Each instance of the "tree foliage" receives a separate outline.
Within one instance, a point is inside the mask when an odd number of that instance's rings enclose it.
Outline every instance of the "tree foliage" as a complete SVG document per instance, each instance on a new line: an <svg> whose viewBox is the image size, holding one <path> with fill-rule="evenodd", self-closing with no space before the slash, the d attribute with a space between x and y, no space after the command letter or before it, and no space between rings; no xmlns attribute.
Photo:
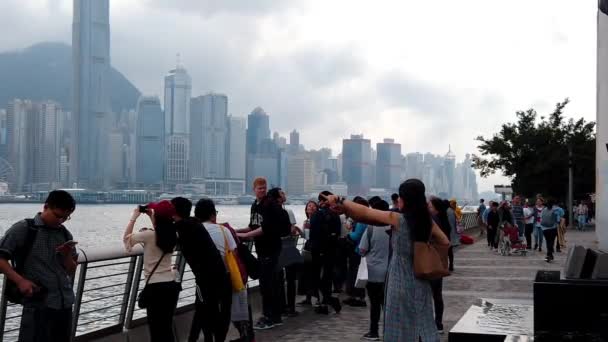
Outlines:
<svg viewBox="0 0 608 342"><path fill-rule="evenodd" d="M473 155L473 167L480 170L481 176L485 177L499 171L511 179L514 192L530 197L540 193L546 196L562 200L566 200L568 187L569 147L572 146L574 177L574 193L575 199L584 197L595 190L595 123L586 121L582 118L577 120L564 118L564 109L570 100L566 99L557 104L555 110L547 117L539 116L534 109L516 112L517 122L503 124L501 130L490 138L478 137L480 155Z"/></svg>

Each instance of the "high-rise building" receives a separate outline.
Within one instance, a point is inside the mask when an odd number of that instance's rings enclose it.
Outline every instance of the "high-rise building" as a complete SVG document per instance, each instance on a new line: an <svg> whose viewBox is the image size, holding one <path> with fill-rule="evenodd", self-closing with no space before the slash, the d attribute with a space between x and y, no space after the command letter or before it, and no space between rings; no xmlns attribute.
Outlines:
<svg viewBox="0 0 608 342"><path fill-rule="evenodd" d="M226 149L228 136L228 99L226 95L212 93L191 99L190 137L191 167L191 177L196 178L227 178L228 174L226 166L227 153Z"/></svg>
<svg viewBox="0 0 608 342"><path fill-rule="evenodd" d="M15 177L12 181L12 191L22 192L26 184L31 182L30 172L32 168L28 164L28 155L32 152L30 149L31 144L28 138L33 136L31 117L33 114L33 105L31 101L15 99L8 103L7 112L7 137L9 150L8 151L8 160L13 169Z"/></svg>
<svg viewBox="0 0 608 342"><path fill-rule="evenodd" d="M270 139L269 117L261 107L256 107L248 116L247 138L246 145L247 154L256 154L263 140Z"/></svg>
<svg viewBox="0 0 608 342"><path fill-rule="evenodd" d="M274 176L275 182L270 184L278 184L279 180L278 173L278 165L276 145L270 137L269 117L262 108L257 107L247 117L248 123L246 137L246 187L250 189L253 179L260 176L269 177Z"/></svg>
<svg viewBox="0 0 608 342"><path fill-rule="evenodd" d="M8 159L8 149L7 128L7 115L6 110L2 109L0 109L0 158L7 159Z"/></svg>
<svg viewBox="0 0 608 342"><path fill-rule="evenodd" d="M229 116L228 121L229 122L228 127L227 162L228 178L235 179L245 179L246 151L246 118L240 117Z"/></svg>
<svg viewBox="0 0 608 342"><path fill-rule="evenodd" d="M52 188L54 183L60 180L59 170L60 172L60 154L61 150L60 143L60 135L59 128L62 115L62 109L58 103L51 101L44 101L44 102L34 105L31 117L33 126L33 135L29 137L29 144L31 144L30 164L31 170L31 182L37 184L47 184L48 188Z"/></svg>
<svg viewBox="0 0 608 342"><path fill-rule="evenodd" d="M290 134L289 145L289 152L294 153L298 152L300 148L300 137L299 132L294 129Z"/></svg>
<svg viewBox="0 0 608 342"><path fill-rule="evenodd" d="M401 145L394 142L394 139L384 139L384 143L378 143L377 146L376 173L376 185L382 188L394 190L398 188L400 183L401 163Z"/></svg>
<svg viewBox="0 0 608 342"><path fill-rule="evenodd" d="M109 13L109 0L74 0L73 15L72 45L73 57L73 119L75 127L72 142L72 148L74 160L69 164L72 168L71 174L78 185L93 188L102 188L107 177L109 156L107 140L109 131L110 113L111 112L109 83L110 79L110 36Z"/></svg>
<svg viewBox="0 0 608 342"><path fill-rule="evenodd" d="M140 97L137 104L137 113L135 143L135 182L144 185L154 185L162 183L165 164L165 147L164 140L165 136L164 119L164 114L161 108L160 99L156 96L152 97Z"/></svg>
<svg viewBox="0 0 608 342"><path fill-rule="evenodd" d="M456 168L455 162L456 156L451 150L451 145L444 159L444 171L446 186L446 192L448 197L454 196L454 178L455 166Z"/></svg>
<svg viewBox="0 0 608 342"><path fill-rule="evenodd" d="M287 160L287 185L286 190L289 195L300 195L309 194L313 191L314 185L314 175L315 177L314 162L307 153L300 153L295 155L290 155Z"/></svg>
<svg viewBox="0 0 608 342"><path fill-rule="evenodd" d="M423 171L423 155L417 152L415 153L409 153L405 156L406 158L406 178L409 179L411 178L422 179Z"/></svg>
<svg viewBox="0 0 608 342"><path fill-rule="evenodd" d="M354 195L361 195L365 196L368 193L371 186L371 143L369 139L364 139L363 135L351 135L350 139L343 139L342 157L343 161L342 178L346 184L347 182L349 194Z"/></svg>
<svg viewBox="0 0 608 342"><path fill-rule="evenodd" d="M190 167L190 113L191 79L186 70L178 61L176 68L170 71L165 78L165 92L164 96L165 122L165 158L166 163L165 176L165 182L170 188L181 183L187 183L190 178L189 165Z"/></svg>

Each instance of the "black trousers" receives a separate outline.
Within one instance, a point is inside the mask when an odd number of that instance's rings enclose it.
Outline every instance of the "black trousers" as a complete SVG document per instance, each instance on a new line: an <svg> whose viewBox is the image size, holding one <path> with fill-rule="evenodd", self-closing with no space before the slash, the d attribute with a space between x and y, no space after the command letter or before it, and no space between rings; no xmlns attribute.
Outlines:
<svg viewBox="0 0 608 342"><path fill-rule="evenodd" d="M433 297L435 316L435 322L438 328L443 326L442 322L443 320L444 304L443 300L442 291L443 279L442 278L430 281Z"/></svg>
<svg viewBox="0 0 608 342"><path fill-rule="evenodd" d="M284 271L286 282L286 307L289 311L293 312L295 311L296 291L296 284L298 277L299 272L300 274L301 264L293 264L285 267Z"/></svg>
<svg viewBox="0 0 608 342"><path fill-rule="evenodd" d="M526 224L525 226L525 230L524 234L526 239L528 249L531 249L532 245L532 235L534 228L534 224Z"/></svg>
<svg viewBox="0 0 608 342"><path fill-rule="evenodd" d="M260 275L259 282L262 299L262 307L263 315L267 318L274 321L280 321L282 311L281 302L281 293L280 272L282 271L277 268L279 255L263 256L259 256L260 266Z"/></svg>
<svg viewBox="0 0 608 342"><path fill-rule="evenodd" d="M312 252L313 264L315 268L314 274L316 287L321 292L323 304L329 304L332 300L332 284L334 277L334 262L335 254L330 252L320 253L322 252Z"/></svg>
<svg viewBox="0 0 608 342"><path fill-rule="evenodd" d="M495 247L493 248L498 248L498 244L496 241L497 228L492 227L487 229L487 236L488 246Z"/></svg>
<svg viewBox="0 0 608 342"><path fill-rule="evenodd" d="M375 334L379 334L379 329L378 327L384 301L385 283L368 282L366 286L370 302L370 328L369 332Z"/></svg>
<svg viewBox="0 0 608 342"><path fill-rule="evenodd" d="M32 307L23 307L19 337L19 342L45 342L49 341L58 342L69 342L71 334L72 314L72 308L59 310L40 306Z"/></svg>
<svg viewBox="0 0 608 342"><path fill-rule="evenodd" d="M225 341L229 329L231 316L232 292L232 286L228 281L220 293L205 296L201 299L197 292L195 303L195 311L188 340L190 342L197 342L202 329L205 341L214 342L221 342Z"/></svg>
<svg viewBox="0 0 608 342"><path fill-rule="evenodd" d="M148 284L146 290L152 300L149 301L147 309L147 316L150 335L150 341L155 342L168 342L175 341L175 337L173 331L173 319L174 313L177 303L179 292L175 291L174 282L161 282Z"/></svg>
<svg viewBox="0 0 608 342"><path fill-rule="evenodd" d="M347 255L343 251L336 254L334 258L333 282L333 286L334 290L338 291L342 291L347 278L348 263L348 259Z"/></svg>
<svg viewBox="0 0 608 342"><path fill-rule="evenodd" d="M557 235L557 228L553 229L551 229L543 230L543 234L545 238L547 250L547 257L553 257L554 248L555 242Z"/></svg>

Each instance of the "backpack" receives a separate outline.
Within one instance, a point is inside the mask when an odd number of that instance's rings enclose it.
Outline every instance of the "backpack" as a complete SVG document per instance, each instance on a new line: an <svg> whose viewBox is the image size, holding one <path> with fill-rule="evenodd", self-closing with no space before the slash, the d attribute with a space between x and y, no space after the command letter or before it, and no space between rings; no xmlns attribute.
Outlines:
<svg viewBox="0 0 608 342"><path fill-rule="evenodd" d="M541 226L548 228L551 228L556 226L557 222L555 215L555 210L546 208L542 211L541 216Z"/></svg>
<svg viewBox="0 0 608 342"><path fill-rule="evenodd" d="M25 243L21 248L17 250L11 262L15 272L21 275L24 271L25 263L30 254L38 232L38 228L36 228L34 219L25 219L28 229L25 239ZM16 304L23 304L24 297L19 290L16 283L5 277L6 286L5 290L7 301ZM69 238L66 229L62 227L62 231L67 242Z"/></svg>

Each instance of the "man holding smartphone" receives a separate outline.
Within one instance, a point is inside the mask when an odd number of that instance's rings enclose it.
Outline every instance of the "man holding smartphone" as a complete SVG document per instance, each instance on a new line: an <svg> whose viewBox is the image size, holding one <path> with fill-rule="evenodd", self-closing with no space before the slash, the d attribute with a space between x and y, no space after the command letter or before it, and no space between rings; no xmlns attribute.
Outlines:
<svg viewBox="0 0 608 342"><path fill-rule="evenodd" d="M17 296L23 307L19 339L23 342L54 341L61 342L70 340L72 316L72 307L74 302L73 279L77 266L77 255L72 235L63 225L75 210L76 202L67 191L56 190L49 193L42 212L37 213L33 219L25 219L14 224L0 240L0 271L16 288ZM9 260L16 262L17 270L10 265Z"/></svg>

